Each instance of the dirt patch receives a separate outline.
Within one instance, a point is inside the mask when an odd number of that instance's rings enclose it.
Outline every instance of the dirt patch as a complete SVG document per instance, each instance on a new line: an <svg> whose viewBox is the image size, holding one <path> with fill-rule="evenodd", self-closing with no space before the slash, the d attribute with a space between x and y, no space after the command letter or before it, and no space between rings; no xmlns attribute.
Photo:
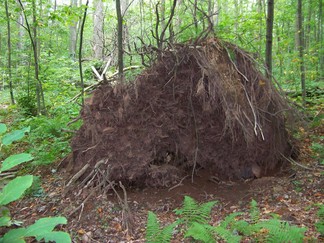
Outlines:
<svg viewBox="0 0 324 243"><path fill-rule="evenodd" d="M285 126L287 104L274 87L255 67L250 55L232 44L215 39L211 39L194 45L177 45L163 52L160 59L150 68L137 77L132 84L112 86L108 84L99 87L85 105L81 113L84 123L72 141L73 157L65 167L74 175L83 168L81 179L103 180L120 181L126 186L147 187L170 187L177 184L183 177L188 176L194 182L197 169L207 169L218 179L245 179L269 175L277 168L285 164L283 157L290 157L293 152Z"/></svg>

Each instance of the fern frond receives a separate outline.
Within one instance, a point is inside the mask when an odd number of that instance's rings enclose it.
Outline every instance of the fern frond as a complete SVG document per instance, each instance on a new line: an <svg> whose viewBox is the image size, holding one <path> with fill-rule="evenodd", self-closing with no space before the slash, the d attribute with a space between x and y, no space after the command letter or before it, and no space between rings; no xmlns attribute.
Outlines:
<svg viewBox="0 0 324 243"><path fill-rule="evenodd" d="M173 232L174 228L178 225L178 221L175 222L163 228L161 228L156 215L153 212L149 211L148 214L147 224L146 237L146 242L151 243L166 243L170 242Z"/></svg>
<svg viewBox="0 0 324 243"><path fill-rule="evenodd" d="M237 235L232 233L234 232L220 226L216 226L218 227L213 227L213 232L218 236L227 242L234 243L238 242L239 243L241 239L241 236Z"/></svg>
<svg viewBox="0 0 324 243"><path fill-rule="evenodd" d="M268 243L269 242L275 242L273 243L282 242L303 242L304 234L306 230L306 228L300 228L296 226L290 226L288 222L277 220L279 219L270 219L270 220L258 223L257 226L269 230L268 234L266 238Z"/></svg>
<svg viewBox="0 0 324 243"><path fill-rule="evenodd" d="M259 221L260 217L260 210L259 210L257 202L253 199L252 198L250 205L250 218L253 224L255 224Z"/></svg>
<svg viewBox="0 0 324 243"><path fill-rule="evenodd" d="M235 218L238 216L244 214L240 212L235 212L233 213L232 213L225 217L225 219L221 222L220 227L225 228L225 229L229 227L231 227L231 225L235 222Z"/></svg>
<svg viewBox="0 0 324 243"><path fill-rule="evenodd" d="M210 225L205 225L194 222L193 222L189 228L188 229L184 236L185 238L192 237L193 239L207 243L216 242L216 241L210 229L209 230Z"/></svg>
<svg viewBox="0 0 324 243"><path fill-rule="evenodd" d="M210 215L212 207L218 202L214 201L208 202L200 205L192 198L188 196L185 196L184 201L182 208L178 209L175 210L176 215L181 215L183 222L189 226L193 223L196 222L202 224L207 224L209 219L210 219Z"/></svg>
<svg viewBox="0 0 324 243"><path fill-rule="evenodd" d="M319 218L318 222L316 223L315 224L317 231L322 235L324 235L324 205L321 205L319 210L317 214Z"/></svg>
<svg viewBox="0 0 324 243"><path fill-rule="evenodd" d="M246 236L249 236L258 231L262 228L261 227L254 224L250 224L247 222L243 220L238 220L240 221L235 221L232 223L231 224L231 230L235 230Z"/></svg>

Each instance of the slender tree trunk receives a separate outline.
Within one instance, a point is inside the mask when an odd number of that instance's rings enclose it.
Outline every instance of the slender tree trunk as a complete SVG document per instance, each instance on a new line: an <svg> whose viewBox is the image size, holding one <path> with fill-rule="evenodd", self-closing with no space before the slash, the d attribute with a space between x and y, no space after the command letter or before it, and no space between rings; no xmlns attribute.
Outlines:
<svg viewBox="0 0 324 243"><path fill-rule="evenodd" d="M82 61L82 55L83 39L83 35L85 22L87 14L88 4L89 4L89 0L87 0L85 7L84 13L80 29L80 35L79 52L78 58L79 64L80 79L81 83L81 95L82 107L84 104L84 82L83 78Z"/></svg>
<svg viewBox="0 0 324 243"><path fill-rule="evenodd" d="M32 47L33 51L34 63L34 67L36 84L36 88L37 104L38 114L46 114L46 109L43 90L41 81L39 78L39 63L38 50L37 34L36 13L36 5L35 0L32 1L32 10L33 28L30 27L25 11L24 7L21 1L22 0L18 0L19 3L25 20L26 25L26 29L28 33Z"/></svg>
<svg viewBox="0 0 324 243"><path fill-rule="evenodd" d="M124 81L124 75L123 71L124 67L123 56L123 19L121 11L121 4L120 0L116 0L116 7L117 19L118 23L117 26L117 30L118 38L117 36L118 48L118 67L120 83Z"/></svg>
<svg viewBox="0 0 324 243"><path fill-rule="evenodd" d="M268 7L267 12L267 19L266 38L266 50L265 63L267 71L267 76L270 80L271 79L272 71L272 49L273 35L273 31L274 11L274 0L268 0L267 7Z"/></svg>
<svg viewBox="0 0 324 243"><path fill-rule="evenodd" d="M33 35L32 40L33 38L33 51L34 55L35 73L35 78L37 82L36 85L37 104L38 110L38 114L45 114L45 108L44 97L43 93L42 84L39 78L39 50L38 35L37 30L36 11L36 5L35 0L33 0L32 3L32 17L33 23L32 27Z"/></svg>
<svg viewBox="0 0 324 243"><path fill-rule="evenodd" d="M318 30L318 36L317 40L319 44L319 49L318 53L319 57L319 66L320 80L324 81L324 48L323 27L324 21L323 23L324 18L323 13L323 1L321 0L319 0L319 7L318 14L319 12Z"/></svg>
<svg viewBox="0 0 324 243"><path fill-rule="evenodd" d="M9 86L11 101L12 104L16 104L15 103L13 92L12 78L11 61L11 34L10 19L8 7L8 0L5 0L5 6L7 22L7 35L8 53L8 66L9 82Z"/></svg>
<svg viewBox="0 0 324 243"><path fill-rule="evenodd" d="M304 42L304 38L303 23L302 0L298 0L297 16L298 36L298 46L300 62L300 78L302 93L302 99L303 105L305 105L306 93L305 74L304 54L304 47L305 49Z"/></svg>
<svg viewBox="0 0 324 243"><path fill-rule="evenodd" d="M74 60L76 56L77 38L77 33L78 21L74 21L72 25L69 27L70 31L70 43L69 47L70 57L72 57ZM78 4L77 0L71 0L71 6L76 7L78 6Z"/></svg>
<svg viewBox="0 0 324 243"><path fill-rule="evenodd" d="M24 17L22 12L20 12L17 19L18 36L17 47L18 51L22 51L23 49L24 32L24 30L22 26L23 26L24 22Z"/></svg>
<svg viewBox="0 0 324 243"><path fill-rule="evenodd" d="M104 37L103 33L104 21L103 4L102 0L98 0L94 2L94 6L95 10L93 18L94 29L93 30L93 46L94 56L96 59L103 60L104 58L104 51L103 53L104 47Z"/></svg>
<svg viewBox="0 0 324 243"><path fill-rule="evenodd" d="M262 49L262 38L263 22L263 12L262 8L263 10L262 0L258 0L258 4L257 2L258 8L258 13L259 23L258 40L259 44L258 45L258 50L260 56Z"/></svg>
<svg viewBox="0 0 324 243"><path fill-rule="evenodd" d="M197 7L198 3L198 0L195 0L194 3L194 9L193 16L195 29L195 33L197 36L198 32L198 22L197 13L198 5Z"/></svg>

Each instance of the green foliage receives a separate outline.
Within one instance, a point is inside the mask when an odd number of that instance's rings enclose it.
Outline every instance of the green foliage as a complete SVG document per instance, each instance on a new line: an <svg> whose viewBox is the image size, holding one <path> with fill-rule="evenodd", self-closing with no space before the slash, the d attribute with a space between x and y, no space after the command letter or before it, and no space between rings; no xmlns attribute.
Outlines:
<svg viewBox="0 0 324 243"><path fill-rule="evenodd" d="M241 236L233 234L231 231L223 227L219 226L215 227L205 224L200 224L196 222L194 222L188 229L186 232L185 236L186 238L191 237L196 240L197 240L208 243L213 242L217 242L221 239L232 243L240 242Z"/></svg>
<svg viewBox="0 0 324 243"><path fill-rule="evenodd" d="M251 222L254 224L258 222L260 218L260 211L258 207L257 202L253 199L252 198L250 205L250 214Z"/></svg>
<svg viewBox="0 0 324 243"><path fill-rule="evenodd" d="M16 229L11 229L0 238L0 243L9 243L14 242L16 243L25 242L24 237L35 237L37 241L43 240L46 242L72 242L68 233L57 231L53 231L58 224L66 224L66 218L62 217L54 217L52 218L44 218L40 219L33 224L25 228L21 227ZM5 206L12 202L17 200L22 197L26 190L32 186L33 182L33 175L25 175L23 176L19 176L10 181L4 186L0 192L0 227L12 225L14 221L11 219L10 212ZM18 165L33 159L30 154L22 153L17 155L13 155L9 157L1 163L1 169L0 173L11 169ZM25 133L30 131L30 127L14 131L5 135L1 139L1 147L10 145L15 141L20 140L25 134ZM5 124L0 124L0 134L3 134L7 129Z"/></svg>
<svg viewBox="0 0 324 243"><path fill-rule="evenodd" d="M0 206L3 206L8 204L20 198L27 189L32 185L33 177L32 175L25 175L27 176L23 176L17 177L9 182L2 190L0 193Z"/></svg>
<svg viewBox="0 0 324 243"><path fill-rule="evenodd" d="M296 226L290 226L288 222L286 222L276 219L271 219L263 222L259 222L257 225L267 230L268 232L266 238L266 242L272 243L283 242L303 242L304 234L306 232L306 228L300 228Z"/></svg>
<svg viewBox="0 0 324 243"><path fill-rule="evenodd" d="M173 232L174 228L178 225L178 222L175 222L162 228L160 226L157 217L153 212L149 211L148 213L147 226L146 235L146 239L148 243L159 243L170 242Z"/></svg>
<svg viewBox="0 0 324 243"><path fill-rule="evenodd" d="M324 205L322 204L321 204L317 214L318 214L319 219L317 223L315 225L318 232L322 235L324 235Z"/></svg>
<svg viewBox="0 0 324 243"><path fill-rule="evenodd" d="M260 220L260 212L256 201L252 200L250 204L250 209L249 213L250 219L249 221L240 220L239 217L244 214L237 211L226 216L224 220L220 222L218 226L212 226L208 224L208 220L210 217L211 208L215 205L215 201L199 205L193 198L186 196L182 208L175 210L176 214L180 216L178 220L172 224L161 229L155 214L150 211L148 215L146 238L148 242L170 242L173 230L175 226L185 226L184 229L185 230L184 237L193 239L202 242L216 242L223 240L226 242L240 242L243 236L247 236L252 237L258 241L267 242L302 242L306 228L300 228L296 226L290 226L288 222L281 221L276 216L269 220L263 221ZM322 227L323 220L323 211L319 211L320 216L319 227Z"/></svg>
<svg viewBox="0 0 324 243"><path fill-rule="evenodd" d="M12 132L8 133L2 137L1 142L4 145L9 145L13 143L15 141L17 141L21 139L26 135L24 134L30 132L30 127L26 127L20 130L16 130Z"/></svg>
<svg viewBox="0 0 324 243"><path fill-rule="evenodd" d="M21 154L12 155L7 158L2 162L0 170L0 173L11 169L12 168L18 165L32 160L33 158L30 154L26 153L19 153Z"/></svg>
<svg viewBox="0 0 324 243"><path fill-rule="evenodd" d="M181 217L182 222L189 226L193 223L195 222L203 224L207 224L210 218L210 215L212 207L218 202L214 201L208 202L200 205L192 198L188 196L185 196L184 200L183 207L175 210L176 215L180 215Z"/></svg>
<svg viewBox="0 0 324 243"><path fill-rule="evenodd" d="M68 233L62 232L53 232L54 228L59 224L66 224L67 220L63 217L56 217L50 218L42 218L38 220L33 224L25 228L20 228L11 230L4 235L3 238L0 238L0 242L6 243L7 242L25 242L24 237L35 237L37 241L45 240L45 242L63 242L61 243L72 242Z"/></svg>
<svg viewBox="0 0 324 243"><path fill-rule="evenodd" d="M20 109L21 109L22 113L26 116L33 116L37 115L37 110L36 99L34 96L28 95L20 95L17 99L17 104Z"/></svg>

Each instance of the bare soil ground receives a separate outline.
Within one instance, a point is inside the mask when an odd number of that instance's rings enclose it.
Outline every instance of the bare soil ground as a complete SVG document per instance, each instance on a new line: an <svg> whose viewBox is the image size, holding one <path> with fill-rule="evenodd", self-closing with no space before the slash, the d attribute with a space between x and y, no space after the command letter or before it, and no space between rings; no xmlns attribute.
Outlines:
<svg viewBox="0 0 324 243"><path fill-rule="evenodd" d="M316 204L324 203L323 176L317 171L318 165L315 160L309 160L309 151L305 145L299 163L315 170L306 170L299 166L293 166L291 170L274 177L265 177L249 181L224 182L218 183L212 181L208 171L199 171L193 184L190 178L184 179L182 183L173 189L156 189L152 188L127 190L127 200L131 215L129 222L132 230L132 234L123 227L122 205L113 191L93 194L86 202L85 199L91 194L92 188L84 189L80 191L74 190L66 196L62 196L65 180L59 172L52 173L50 168L37 172L42 176L44 193L39 197L27 197L11 205L11 211L15 220L21 220L25 226L42 217L53 215L62 215L68 218L68 224L61 229L70 232L74 242L145 242L145 233L148 210L155 212L163 225L173 222L176 218L173 210L180 207L183 201L184 195L188 195L201 202L214 200L218 201L212 212L211 224L216 224L231 212L248 212L251 199L255 199L258 203L261 213L261 218L269 218L269 213L276 213L283 219L295 225L308 227L305 237L305 242L313 240L312 242L324 242L316 231L314 225L317 219L317 209ZM173 237L172 242L187 242L179 232ZM123 197L123 193L121 190L117 192ZM248 238L243 242L249 242Z"/></svg>

